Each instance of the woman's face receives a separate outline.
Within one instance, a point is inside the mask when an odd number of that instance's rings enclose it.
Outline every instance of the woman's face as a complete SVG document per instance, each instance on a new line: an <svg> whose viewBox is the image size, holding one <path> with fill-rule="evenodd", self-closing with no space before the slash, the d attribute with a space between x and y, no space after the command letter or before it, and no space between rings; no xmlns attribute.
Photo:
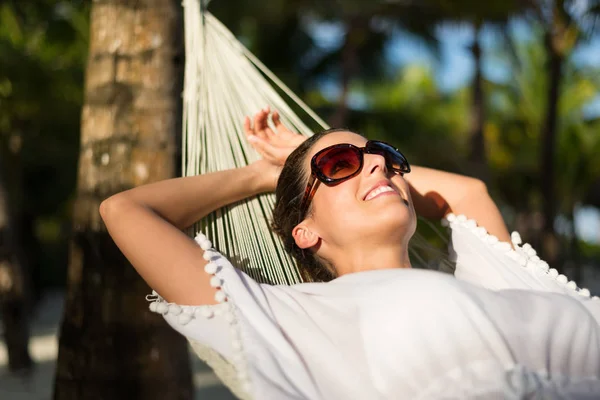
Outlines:
<svg viewBox="0 0 600 400"><path fill-rule="evenodd" d="M307 229L319 237L318 249L326 247L328 252L353 249L357 246L368 246L375 249L377 245L397 244L399 247L407 245L416 227L416 216L411 200L408 184L401 175L387 170L384 159L381 155L364 154L363 168L356 176L335 186L329 186L319 183L312 199L309 212L306 218L300 225L304 224ZM310 162L313 156L322 149L336 144L347 143L363 148L367 141L364 137L350 132L335 132L327 135L317 141L309 153L305 163L306 170L310 175ZM380 190L386 186L394 190Z"/></svg>

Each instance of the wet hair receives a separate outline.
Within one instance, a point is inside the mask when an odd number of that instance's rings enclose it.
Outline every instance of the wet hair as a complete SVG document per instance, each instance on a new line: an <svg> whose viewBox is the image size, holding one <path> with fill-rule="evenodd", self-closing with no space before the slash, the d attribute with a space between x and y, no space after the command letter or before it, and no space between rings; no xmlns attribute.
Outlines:
<svg viewBox="0 0 600 400"><path fill-rule="evenodd" d="M337 132L353 132L347 129L336 128L319 132L307 139L290 154L285 163L278 180L276 190L276 202L273 213L272 226L273 231L282 239L285 249L297 262L302 278L306 281L325 282L334 279L337 275L332 264L323 258L316 255L313 251L300 249L296 244L291 232L299 222L303 220L310 211L311 207L306 210L304 215L301 215L300 205L309 179L310 170L306 170L306 158L315 143L320 139L330 133Z"/></svg>

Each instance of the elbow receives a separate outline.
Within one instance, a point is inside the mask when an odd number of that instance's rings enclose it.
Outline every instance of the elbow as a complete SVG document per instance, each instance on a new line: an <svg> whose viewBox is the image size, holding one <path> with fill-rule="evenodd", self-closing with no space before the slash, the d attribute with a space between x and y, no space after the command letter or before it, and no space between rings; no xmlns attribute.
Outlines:
<svg viewBox="0 0 600 400"><path fill-rule="evenodd" d="M99 212L101 217L105 224L107 224L108 220L110 219L110 215L114 207L113 208L114 200L114 196L112 196L102 201L99 207Z"/></svg>
<svg viewBox="0 0 600 400"><path fill-rule="evenodd" d="M479 201L484 198L489 196L487 186L485 182L477 178L468 177L462 183L460 187L461 195L454 204L450 204L453 212L458 213L464 213L460 210L466 205L471 205Z"/></svg>
<svg viewBox="0 0 600 400"><path fill-rule="evenodd" d="M109 200L110 202L110 198L109 198L102 201L99 207L99 214L105 223L109 212L110 207Z"/></svg>
<svg viewBox="0 0 600 400"><path fill-rule="evenodd" d="M110 197L101 202L99 208L99 212L102 219L107 226L111 220L115 219L115 214L119 215L119 210L123 209L125 201L124 201L123 197L118 194Z"/></svg>
<svg viewBox="0 0 600 400"><path fill-rule="evenodd" d="M487 195L488 195L488 190L487 186L485 182L479 179L475 178L470 178L467 190L468 195L474 196Z"/></svg>

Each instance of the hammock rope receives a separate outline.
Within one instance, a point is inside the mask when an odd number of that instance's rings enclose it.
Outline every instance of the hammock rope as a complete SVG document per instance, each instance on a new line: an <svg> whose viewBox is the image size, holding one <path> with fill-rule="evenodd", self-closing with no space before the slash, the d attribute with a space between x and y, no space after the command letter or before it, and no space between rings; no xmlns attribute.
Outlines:
<svg viewBox="0 0 600 400"><path fill-rule="evenodd" d="M261 62L219 21L206 8L206 0L184 0L185 45L186 57L183 98L182 172L185 177L245 166L259 159L259 155L247 142L242 123L244 117L252 115L268 105L279 112L282 122L291 129L308 137L313 132L289 106L293 104L306 113L306 117L324 129L330 127ZM272 284L292 284L301 283L302 279L295 263L285 251L280 240L271 230L269 225L275 201L275 194L265 194L221 209L211 214L192 228L196 231L201 229L222 253L241 269L257 281ZM417 234L411 242L410 254L418 264L439 269L439 261L447 263L447 257L428 244L424 238ZM438 265L431 265L432 254ZM289 104L280 94L286 95Z"/></svg>
<svg viewBox="0 0 600 400"><path fill-rule="evenodd" d="M324 129L328 128L327 124L236 39L233 34L206 9L207 0L184 0L185 47L186 57L183 97L182 171L185 177L245 166L261 157L247 142L242 122L244 117L252 115L268 105L279 112L282 121L287 127L308 137L313 132L289 106L293 104L305 113L308 119ZM275 202L275 194L264 194L215 211L194 226L192 234L201 229L210 240L232 263L258 282L289 285L301 283L302 279L297 267L269 226ZM189 338L196 355L206 362L238 398L248 399L249 395L243 388L234 367L214 350ZM411 241L409 251L412 258L423 267L451 270L446 255L429 245L423 237L416 233ZM283 99L280 92L289 100L290 104ZM431 263L432 254L436 265Z"/></svg>
<svg viewBox="0 0 600 400"><path fill-rule="evenodd" d="M240 43L229 30L211 14L199 0L184 0L184 8L186 60L183 99L183 146L182 170L184 177L244 166L260 158L247 142L242 124L245 115L252 115L268 105L280 113L282 122L292 129L306 136L311 136L312 132L292 110L275 88L287 97L324 129L329 126ZM209 215L194 228L203 230L214 244L242 270L258 281L273 284L293 284L302 282L297 267L285 251L281 242L270 229L269 224L275 200L273 194L265 194L224 208Z"/></svg>

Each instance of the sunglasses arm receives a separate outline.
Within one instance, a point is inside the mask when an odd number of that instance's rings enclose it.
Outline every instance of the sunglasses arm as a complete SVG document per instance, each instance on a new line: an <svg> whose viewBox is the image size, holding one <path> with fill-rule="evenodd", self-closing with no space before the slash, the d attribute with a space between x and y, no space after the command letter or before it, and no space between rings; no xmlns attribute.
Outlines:
<svg viewBox="0 0 600 400"><path fill-rule="evenodd" d="M300 216L304 216L306 212L306 209L312 200L313 197L319 183L319 181L314 173L312 173L306 188L300 208ZM298 223L300 222L302 221L298 221Z"/></svg>

